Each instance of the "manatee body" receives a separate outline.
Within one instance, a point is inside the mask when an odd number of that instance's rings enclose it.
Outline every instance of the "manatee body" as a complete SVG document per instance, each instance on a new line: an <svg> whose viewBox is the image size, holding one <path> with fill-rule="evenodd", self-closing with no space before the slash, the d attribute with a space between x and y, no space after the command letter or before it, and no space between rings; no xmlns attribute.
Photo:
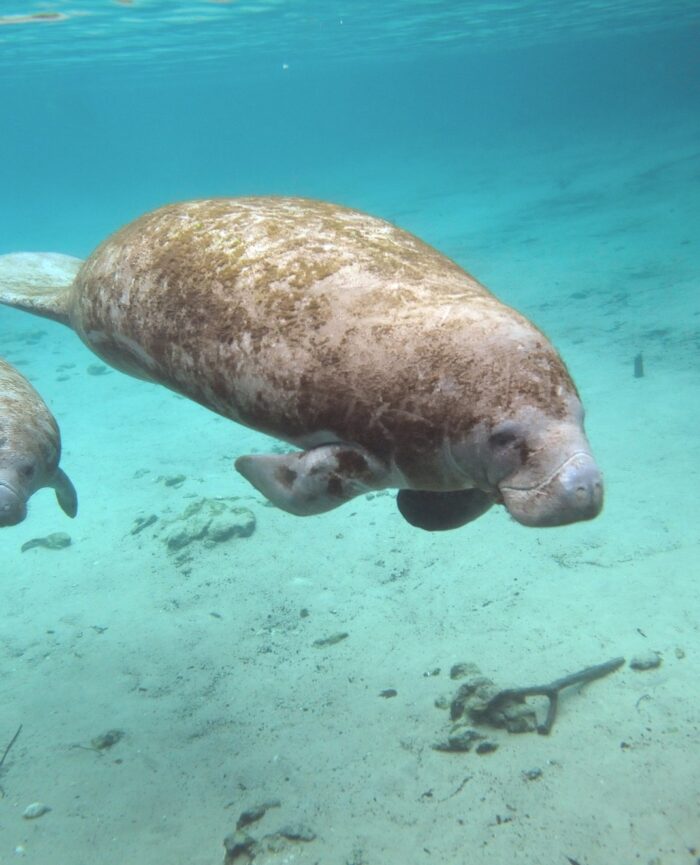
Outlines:
<svg viewBox="0 0 700 865"><path fill-rule="evenodd" d="M61 446L59 429L53 416L39 394L21 374L8 363L0 359L0 527L18 524L26 517L28 498L43 487L54 487L59 504L68 516L75 517L77 510L77 495L71 482L59 466Z"/></svg>
<svg viewBox="0 0 700 865"><path fill-rule="evenodd" d="M503 304L458 265L412 235L380 219L334 204L294 198L255 197L191 201L162 207L110 235L85 262L55 254L15 254L0 257L0 301L67 323L102 360L134 376L165 385L222 415L302 449L289 454L239 456L235 467L259 490L281 508L299 515L321 513L371 489L398 488L398 509L412 524L431 530L453 528L481 515L494 503L503 504L518 522L534 526L560 525L597 516L602 506L602 482L583 429L583 409L566 367L546 337L523 316Z"/></svg>

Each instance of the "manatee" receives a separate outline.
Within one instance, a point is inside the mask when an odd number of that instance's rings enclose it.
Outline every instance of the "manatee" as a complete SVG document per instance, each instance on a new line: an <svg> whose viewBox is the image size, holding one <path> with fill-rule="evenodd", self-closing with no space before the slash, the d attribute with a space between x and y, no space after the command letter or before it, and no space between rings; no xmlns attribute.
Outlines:
<svg viewBox="0 0 700 865"><path fill-rule="evenodd" d="M10 364L0 358L0 527L16 525L25 519L27 511L27 501L38 490L45 487L53 487L59 504L68 516L75 517L77 510L77 495L72 483L59 465L61 449L60 433L55 419L41 397L28 381Z"/></svg>
<svg viewBox="0 0 700 865"><path fill-rule="evenodd" d="M85 261L53 253L16 253L0 257L0 301L68 324L103 361L136 377L161 384L230 419L299 448L288 453L241 455L234 464L240 473L276 506L296 515L320 514L372 490L398 489L398 510L412 525L431 531L460 527L499 503L519 524L552 527L595 517L602 508L602 479L585 434L581 401L564 363L543 333L519 313L499 301L460 266L416 237L383 220L343 206L301 198L247 197L198 200L168 205L144 215L107 238Z"/></svg>

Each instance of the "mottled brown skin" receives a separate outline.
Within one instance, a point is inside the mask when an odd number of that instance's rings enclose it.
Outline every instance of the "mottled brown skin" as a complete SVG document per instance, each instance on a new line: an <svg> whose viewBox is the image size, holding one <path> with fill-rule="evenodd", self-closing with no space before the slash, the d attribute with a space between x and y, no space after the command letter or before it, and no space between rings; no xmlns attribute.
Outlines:
<svg viewBox="0 0 700 865"><path fill-rule="evenodd" d="M445 438L460 438L478 422L490 423L520 402L563 417L574 386L561 360L544 336L523 317L500 302L460 267L415 237L383 221L342 207L308 200L246 198L197 201L167 206L144 216L112 235L86 260L74 284L69 305L70 320L85 342L112 366L172 388L229 418L301 446L312 438L352 442L395 464L414 488L441 489L457 482L437 457Z"/></svg>
<svg viewBox="0 0 700 865"><path fill-rule="evenodd" d="M71 516L75 516L77 501L72 485L59 467L61 446L59 429L53 416L38 393L24 377L8 363L0 358L0 526L15 525L26 517L26 503L32 494L42 487L55 487L60 506Z"/></svg>

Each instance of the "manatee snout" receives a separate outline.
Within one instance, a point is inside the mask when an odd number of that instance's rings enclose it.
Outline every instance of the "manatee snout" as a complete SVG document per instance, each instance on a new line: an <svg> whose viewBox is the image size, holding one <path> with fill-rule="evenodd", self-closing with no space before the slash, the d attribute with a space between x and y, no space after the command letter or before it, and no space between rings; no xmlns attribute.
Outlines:
<svg viewBox="0 0 700 865"><path fill-rule="evenodd" d="M554 494L560 496L560 506L565 519L560 524L581 520L587 520L596 517L602 509L603 501L603 487L602 476L596 463L591 455L582 453L574 456L565 463L555 477L556 488Z"/></svg>
<svg viewBox="0 0 700 865"><path fill-rule="evenodd" d="M603 480L597 465L590 453L580 452L570 457L548 478L539 485L528 488L519 488L505 485L501 487L504 504L513 518L523 525L534 527L546 527L559 526L592 519L601 512L603 504Z"/></svg>
<svg viewBox="0 0 700 865"><path fill-rule="evenodd" d="M26 504L14 490L6 484L0 482L0 527L13 526L23 521L26 515Z"/></svg>

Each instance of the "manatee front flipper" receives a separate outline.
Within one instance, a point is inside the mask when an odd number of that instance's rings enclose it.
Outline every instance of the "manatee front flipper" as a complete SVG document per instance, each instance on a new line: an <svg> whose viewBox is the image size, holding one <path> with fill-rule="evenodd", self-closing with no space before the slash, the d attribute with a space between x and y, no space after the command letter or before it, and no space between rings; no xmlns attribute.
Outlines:
<svg viewBox="0 0 700 865"><path fill-rule="evenodd" d="M387 484L387 469L385 465L363 449L340 444L322 446L305 451L278 455L245 455L236 460L235 467L250 483L279 508L291 513L302 516L323 513L339 506L356 496L369 491L384 488Z"/></svg>
<svg viewBox="0 0 700 865"><path fill-rule="evenodd" d="M403 517L413 526L430 531L439 531L457 528L479 517L489 509L494 502L489 495L478 489L471 489L443 492L400 489L397 496L397 506Z"/></svg>
<svg viewBox="0 0 700 865"><path fill-rule="evenodd" d="M77 493L71 481L62 469L57 468L51 486L54 488L59 505L68 516L72 518L76 517L78 506Z"/></svg>

